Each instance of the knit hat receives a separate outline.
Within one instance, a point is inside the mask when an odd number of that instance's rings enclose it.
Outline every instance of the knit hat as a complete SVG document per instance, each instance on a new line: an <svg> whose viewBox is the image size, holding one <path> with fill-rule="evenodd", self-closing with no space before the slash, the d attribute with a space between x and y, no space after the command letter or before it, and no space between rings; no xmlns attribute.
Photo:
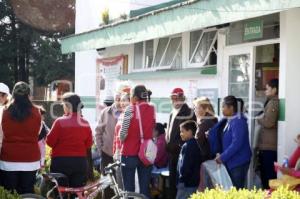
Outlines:
<svg viewBox="0 0 300 199"><path fill-rule="evenodd" d="M10 95L9 87L5 84L4 83L0 83L0 92L2 93L6 93L4 94Z"/></svg>
<svg viewBox="0 0 300 199"><path fill-rule="evenodd" d="M12 91L13 96L23 96L30 95L30 88L28 84L24 82L20 81L21 82L17 82L14 87L13 89L13 93Z"/></svg>

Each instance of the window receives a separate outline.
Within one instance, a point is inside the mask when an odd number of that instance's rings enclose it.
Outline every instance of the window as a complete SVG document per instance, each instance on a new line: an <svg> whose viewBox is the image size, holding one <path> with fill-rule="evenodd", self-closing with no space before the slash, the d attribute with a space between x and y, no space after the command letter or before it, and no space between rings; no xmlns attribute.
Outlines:
<svg viewBox="0 0 300 199"><path fill-rule="evenodd" d="M170 66L172 64L177 52L179 47L180 47L181 39L181 37L178 37L170 39L170 41L164 57L162 61L162 66Z"/></svg>
<svg viewBox="0 0 300 199"><path fill-rule="evenodd" d="M242 54L238 55L233 55L229 57L229 94L238 97L242 98L245 102L247 102L249 97L249 81L250 63L249 65L250 59L250 54Z"/></svg>
<svg viewBox="0 0 300 199"><path fill-rule="evenodd" d="M163 55L168 44L169 38L162 38L160 39L159 40L158 45L156 51L155 58L153 64L153 66L159 66L161 61L161 59Z"/></svg>
<svg viewBox="0 0 300 199"><path fill-rule="evenodd" d="M152 64L153 60L153 40L148 40L147 42L146 40L145 46L146 44L145 49L145 64L146 68L150 68Z"/></svg>
<svg viewBox="0 0 300 199"><path fill-rule="evenodd" d="M182 64L182 39L180 35L176 37L172 37L160 38L155 49L153 40L149 40L147 41L134 44L134 70L156 69L160 69L171 68L177 69L181 68Z"/></svg>
<svg viewBox="0 0 300 199"><path fill-rule="evenodd" d="M190 63L195 64L198 66L211 65L215 65L217 60L217 31L215 30L209 30L211 31L206 30L202 31L203 30L199 30L190 33L190 53L189 57L190 59Z"/></svg>
<svg viewBox="0 0 300 199"><path fill-rule="evenodd" d="M136 70L140 70L145 68L149 68L152 66L153 58L153 53L154 55L153 48L153 40L148 40L148 41L136 43L134 45L134 69Z"/></svg>
<svg viewBox="0 0 300 199"><path fill-rule="evenodd" d="M143 65L143 42L139 42L139 43L134 44L134 69L141 69Z"/></svg>
<svg viewBox="0 0 300 199"><path fill-rule="evenodd" d="M278 13L274 14L268 15L261 17L255 18L248 20L235 22L230 24L228 34L227 32L226 39L226 45L233 45L250 42L265 40L270 39L274 39L279 38L280 30L280 18ZM245 24L250 21L254 21L252 20L258 20L262 21L262 37L260 38L253 39L249 40L245 40L244 38Z"/></svg>
<svg viewBox="0 0 300 199"><path fill-rule="evenodd" d="M153 63L153 67L164 69L162 68L174 68L178 69L181 68L182 62L181 56L182 52L182 40L181 35L180 37L176 37L164 38L159 39L159 44L158 42L157 50L155 56L155 60Z"/></svg>

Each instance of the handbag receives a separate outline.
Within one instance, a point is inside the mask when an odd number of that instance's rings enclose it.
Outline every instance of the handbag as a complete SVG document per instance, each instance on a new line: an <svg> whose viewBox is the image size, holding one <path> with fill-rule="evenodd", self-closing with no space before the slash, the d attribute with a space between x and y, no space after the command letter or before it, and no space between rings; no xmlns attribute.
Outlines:
<svg viewBox="0 0 300 199"><path fill-rule="evenodd" d="M144 135L143 131L141 118L139 106L137 105L136 104L137 115L139 122L140 135L141 143L138 154L138 156L141 161L145 166L149 166L153 164L155 160L157 153L157 147L155 143L154 143L152 139L144 139Z"/></svg>

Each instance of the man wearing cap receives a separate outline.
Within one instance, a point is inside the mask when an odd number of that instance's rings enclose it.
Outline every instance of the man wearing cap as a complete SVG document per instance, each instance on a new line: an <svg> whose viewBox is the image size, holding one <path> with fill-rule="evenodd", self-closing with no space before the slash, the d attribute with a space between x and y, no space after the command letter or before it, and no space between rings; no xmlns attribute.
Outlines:
<svg viewBox="0 0 300 199"><path fill-rule="evenodd" d="M183 143L180 136L180 124L188 120L192 120L196 121L196 117L193 111L188 106L185 102L185 97L183 89L179 88L174 88L170 96L171 98L173 108L169 118L167 133L166 132L167 149L169 157L169 166L170 176L169 175L170 182L170 199L176 198L176 191L177 193L176 185L176 181L177 165L180 151Z"/></svg>
<svg viewBox="0 0 300 199"><path fill-rule="evenodd" d="M95 139L97 148L99 153L100 153L101 159L100 170L103 175L104 175L104 169L108 164L113 163L113 143L115 127L119 116L122 110L121 108L120 101L120 94L116 94L114 98L110 97L106 97L104 101L105 105L111 105L106 107L101 111L99 118L98 124L95 130L96 130ZM112 189L105 189L105 190L102 196L103 199L109 199L113 197L114 193Z"/></svg>

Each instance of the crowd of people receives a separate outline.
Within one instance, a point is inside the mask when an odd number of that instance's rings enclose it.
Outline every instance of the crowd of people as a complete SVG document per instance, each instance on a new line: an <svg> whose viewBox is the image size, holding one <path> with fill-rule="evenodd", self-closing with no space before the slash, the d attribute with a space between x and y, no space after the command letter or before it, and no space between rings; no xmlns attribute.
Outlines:
<svg viewBox="0 0 300 199"><path fill-rule="evenodd" d="M143 85L138 85L132 88L125 88L116 94L112 100L105 102L107 107L101 111L94 138L98 153L101 157L100 171L104 175L104 168L109 164L118 160L125 164L115 172L116 179L120 187L128 191L136 191L136 179L138 179L139 192L151 198L150 189L152 167L161 168L167 167L169 171L169 199L183 199L187 198L196 191L200 181L200 168L202 163L208 160L215 160L217 164L224 164L233 184L236 188L244 188L246 184L246 178L252 156L252 151L249 140L248 123L244 110L244 103L242 99L231 96L224 97L222 105L222 118L217 118L213 106L207 97L201 97L193 100L193 109L187 105L184 90L180 88L174 88L170 94L172 109L167 125L156 121L155 110L150 98L152 92ZM52 148L50 171L65 174L69 179L69 186L74 187L84 186L87 181L87 151L93 146L93 137L90 125L83 117L81 113L83 105L79 96L74 93L65 93L62 98L64 115L55 120L50 130L46 128L41 115L43 109L33 104L30 97L30 89L28 84L24 82L19 82L14 86L11 97L8 87L4 84L0 83L0 102L3 106L0 110L0 150L0 173L1 185L10 190L15 190L19 193L32 193L36 174L43 163L43 143L46 142L48 146ZM260 170L263 188L268 188L268 181L276 177L272 171L277 158L277 125L279 104L278 99L278 80L273 79L267 83L266 90L267 102L257 120L261 127L257 147L259 152ZM145 165L140 159L138 155L141 143L141 130L143 134L143 139L153 139L157 147L157 154L153 165ZM112 198L114 190L106 189L103 193L102 198ZM42 129L45 130L41 137Z"/></svg>

